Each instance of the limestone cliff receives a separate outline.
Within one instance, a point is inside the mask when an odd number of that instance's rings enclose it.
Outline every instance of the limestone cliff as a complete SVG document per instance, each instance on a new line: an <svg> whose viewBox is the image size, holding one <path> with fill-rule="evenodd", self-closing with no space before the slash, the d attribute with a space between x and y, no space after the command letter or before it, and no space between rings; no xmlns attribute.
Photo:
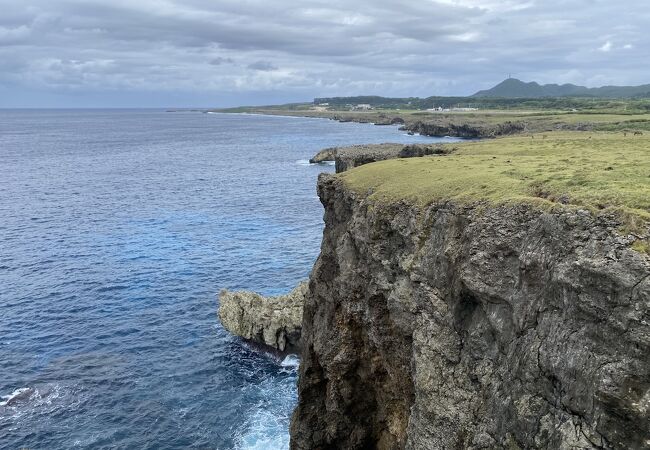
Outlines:
<svg viewBox="0 0 650 450"><path fill-rule="evenodd" d="M219 296L219 317L223 325L229 332L249 340L269 346L280 351L297 351L300 347L303 307L304 300L307 290L307 281L298 285L290 294L274 297L264 297L254 292L244 291L236 292L222 291Z"/></svg>
<svg viewBox="0 0 650 450"><path fill-rule="evenodd" d="M322 175L317 189L325 209L325 228L321 251L312 273L305 301L298 405L291 426L291 449L521 449L650 448L650 263L647 255L630 249L633 238L619 235L617 218L607 215L596 216L572 207L549 212L523 205L496 206L437 202L423 208L402 202L380 204L350 190L338 176Z"/></svg>

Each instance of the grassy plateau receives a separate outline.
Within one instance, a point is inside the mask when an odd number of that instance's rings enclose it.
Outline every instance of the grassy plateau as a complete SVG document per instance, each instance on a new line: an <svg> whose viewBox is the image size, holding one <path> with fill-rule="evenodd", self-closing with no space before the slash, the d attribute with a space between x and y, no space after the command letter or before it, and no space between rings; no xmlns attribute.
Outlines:
<svg viewBox="0 0 650 450"><path fill-rule="evenodd" d="M496 204L515 202L526 202L544 207L577 207L595 211L610 210L622 214L630 227L646 223L650 218L650 136L646 134L595 132L558 132L532 135L521 135L490 140L453 144L454 149L449 155L406 159L394 159L365 165L339 175L350 188L377 201L390 202L406 200L423 206L443 199L469 203L480 201Z"/></svg>

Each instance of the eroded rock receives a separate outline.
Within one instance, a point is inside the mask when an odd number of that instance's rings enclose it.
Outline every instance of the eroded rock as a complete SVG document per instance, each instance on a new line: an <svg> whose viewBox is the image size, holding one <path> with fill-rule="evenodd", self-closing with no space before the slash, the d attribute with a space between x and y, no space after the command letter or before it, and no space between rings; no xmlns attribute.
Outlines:
<svg viewBox="0 0 650 450"><path fill-rule="evenodd" d="M264 297L254 292L246 291L231 292L223 289L219 295L219 309L218 314L223 326L231 333L249 340L266 345L280 351L294 352L300 350L303 308L304 300L308 286L307 282L303 282L288 294L275 297Z"/></svg>
<svg viewBox="0 0 650 450"><path fill-rule="evenodd" d="M309 160L309 163L314 164L319 163L330 162L334 162L336 158L338 148L334 147L332 148L327 148L320 151Z"/></svg>

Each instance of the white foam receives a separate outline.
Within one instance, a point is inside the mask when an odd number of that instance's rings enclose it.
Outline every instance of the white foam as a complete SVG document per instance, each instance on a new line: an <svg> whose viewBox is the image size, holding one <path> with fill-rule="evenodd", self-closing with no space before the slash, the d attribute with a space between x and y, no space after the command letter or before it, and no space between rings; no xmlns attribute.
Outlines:
<svg viewBox="0 0 650 450"><path fill-rule="evenodd" d="M284 367L298 368L300 363L300 358L296 355L289 355L285 357L281 363L281 366Z"/></svg>
<svg viewBox="0 0 650 450"><path fill-rule="evenodd" d="M0 404L0 420L10 418L17 423L23 420L33 420L39 417L46 417L58 410L63 409L75 409L83 400L81 396L68 396L69 392L57 384L55 385L45 385L37 387L28 387L17 389L12 394L1 397L3 400Z"/></svg>
<svg viewBox="0 0 650 450"><path fill-rule="evenodd" d="M0 406L10 406L15 403L21 401L26 401L30 399L34 394L38 395L38 391L33 388L27 387L15 389L10 395L1 396L4 401L0 402Z"/></svg>
<svg viewBox="0 0 650 450"><path fill-rule="evenodd" d="M289 450L289 425L292 412L295 407L296 397L296 381L299 358L295 355L288 355L281 359L269 355L280 367L280 371L283 375L269 374L257 383L243 387L245 396L255 400L248 404L249 411L245 420L235 433L236 449L241 450Z"/></svg>
<svg viewBox="0 0 650 450"><path fill-rule="evenodd" d="M310 163L309 160L297 160L295 163L302 166L316 166L321 165L333 166L335 165L335 161L325 161L318 163Z"/></svg>
<svg viewBox="0 0 650 450"><path fill-rule="evenodd" d="M251 425L244 436L241 437L238 443L238 449L243 450L283 450L289 448L289 431L285 429L285 425L280 423L270 414L257 414L252 420Z"/></svg>

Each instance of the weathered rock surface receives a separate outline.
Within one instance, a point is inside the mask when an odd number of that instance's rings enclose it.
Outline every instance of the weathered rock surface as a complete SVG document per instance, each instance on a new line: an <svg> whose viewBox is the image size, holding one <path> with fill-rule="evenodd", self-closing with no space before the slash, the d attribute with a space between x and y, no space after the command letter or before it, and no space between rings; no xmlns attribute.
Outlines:
<svg viewBox="0 0 650 450"><path fill-rule="evenodd" d="M325 149L316 154L310 161L310 163L315 163L327 161L335 161L336 173L340 173L355 167L378 161L397 158L402 158L419 157L428 155L443 154L450 152L453 148L442 145L419 145L417 144L407 145L392 143L357 145L347 147L331 148Z"/></svg>
<svg viewBox="0 0 650 450"><path fill-rule="evenodd" d="M336 156L338 148L334 147L335 148L327 148L320 151L308 161L312 164L327 162L331 162L335 161Z"/></svg>
<svg viewBox="0 0 650 450"><path fill-rule="evenodd" d="M231 292L224 290L219 294L219 317L224 327L231 333L249 340L269 346L277 350L293 352L300 350L303 308L303 304L308 287L307 282L302 282L290 294L273 297L264 297L254 292L245 291Z"/></svg>
<svg viewBox="0 0 650 450"><path fill-rule="evenodd" d="M420 121L410 123L401 128L404 130L428 136L453 136L467 138L491 138L525 132L527 124L524 122L507 122L496 124L485 124L457 123L443 119L438 120Z"/></svg>
<svg viewBox="0 0 650 450"><path fill-rule="evenodd" d="M353 193L335 176L321 175L318 192L325 207L325 230L320 255L314 267L305 303L298 405L291 424L291 449L589 449L641 449L650 447L650 263L648 256L629 249L632 238L618 236L616 219L568 209L554 213L542 212L527 206L463 206L440 202L421 210L407 204L379 205Z"/></svg>

